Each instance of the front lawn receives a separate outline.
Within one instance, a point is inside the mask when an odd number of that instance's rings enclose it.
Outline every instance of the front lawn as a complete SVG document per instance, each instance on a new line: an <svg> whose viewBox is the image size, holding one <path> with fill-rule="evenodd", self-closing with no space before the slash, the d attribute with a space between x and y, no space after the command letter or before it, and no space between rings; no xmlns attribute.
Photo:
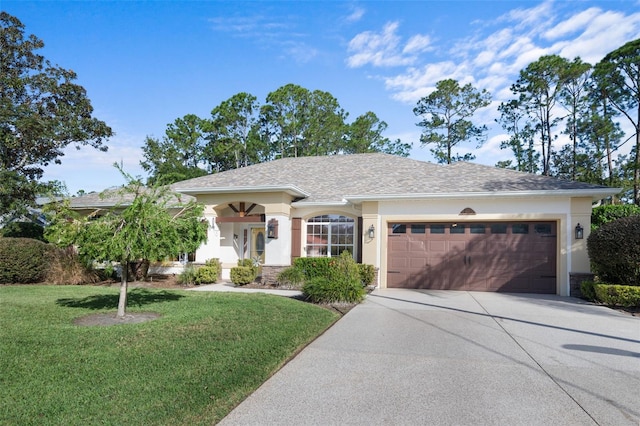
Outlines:
<svg viewBox="0 0 640 426"><path fill-rule="evenodd" d="M160 318L144 323L107 326L74 326L76 318L96 313L115 312L119 289L88 286L0 286L0 424L52 424L77 425L100 424L158 424L187 425L216 423L260 385L297 351L321 333L338 318L336 314L313 305L277 296L140 289L130 289L128 312L156 312Z"/></svg>

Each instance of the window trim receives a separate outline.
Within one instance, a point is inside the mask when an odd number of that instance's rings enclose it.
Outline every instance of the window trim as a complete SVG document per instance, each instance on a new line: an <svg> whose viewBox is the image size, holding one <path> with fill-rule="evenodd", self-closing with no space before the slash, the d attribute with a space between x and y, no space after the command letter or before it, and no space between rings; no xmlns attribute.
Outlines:
<svg viewBox="0 0 640 426"><path fill-rule="evenodd" d="M305 233L304 237L306 241L304 241L305 257L336 257L331 255L332 246L339 247L346 247L342 251L346 250L350 251L351 255L356 259L357 242L358 234L358 224L357 218L352 217L345 214L337 213L330 213L326 214L316 214L305 219ZM334 225L352 225L352 234L337 234L340 235L351 235L351 244L332 243L333 229ZM328 231L326 244L309 244L308 240L310 235L323 235L321 234L309 233L309 226L327 226ZM311 249L316 249L320 247L326 248L326 255L310 255ZM329 220L314 220L314 219L326 217Z"/></svg>

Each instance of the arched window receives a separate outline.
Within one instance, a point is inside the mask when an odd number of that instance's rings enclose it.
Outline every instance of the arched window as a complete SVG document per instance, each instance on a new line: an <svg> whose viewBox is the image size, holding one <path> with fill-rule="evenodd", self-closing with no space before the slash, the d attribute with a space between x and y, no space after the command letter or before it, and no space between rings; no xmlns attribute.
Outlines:
<svg viewBox="0 0 640 426"><path fill-rule="evenodd" d="M307 220L307 240L306 251L308 257L338 257L342 251L348 250L354 256L355 227L354 219L340 215L323 215L313 217Z"/></svg>

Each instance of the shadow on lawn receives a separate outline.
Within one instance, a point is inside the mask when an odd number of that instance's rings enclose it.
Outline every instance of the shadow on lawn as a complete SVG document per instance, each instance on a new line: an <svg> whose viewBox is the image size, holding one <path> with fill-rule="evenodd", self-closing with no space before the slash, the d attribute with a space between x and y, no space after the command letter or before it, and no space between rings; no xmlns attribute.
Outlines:
<svg viewBox="0 0 640 426"><path fill-rule="evenodd" d="M81 298L65 298L56 300L56 304L63 307L84 308L97 310L99 309L112 308L118 305L119 298L119 294L113 294L109 295L94 295ZM151 291L144 289L133 289L128 292L127 299L127 305L140 307L146 305L154 303L179 300L185 296L167 291Z"/></svg>

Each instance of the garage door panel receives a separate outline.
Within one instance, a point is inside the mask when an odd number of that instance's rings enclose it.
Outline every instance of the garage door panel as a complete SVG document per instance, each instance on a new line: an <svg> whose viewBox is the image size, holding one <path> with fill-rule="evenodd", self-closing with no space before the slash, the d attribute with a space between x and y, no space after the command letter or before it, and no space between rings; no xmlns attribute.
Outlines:
<svg viewBox="0 0 640 426"><path fill-rule="evenodd" d="M390 235L388 241L388 287L395 287L492 291L556 293L556 278L557 238L555 234L556 224L552 222L520 222L498 223L470 223L457 225L421 223L414 227L424 232L413 234L413 224L406 224L406 233Z"/></svg>

